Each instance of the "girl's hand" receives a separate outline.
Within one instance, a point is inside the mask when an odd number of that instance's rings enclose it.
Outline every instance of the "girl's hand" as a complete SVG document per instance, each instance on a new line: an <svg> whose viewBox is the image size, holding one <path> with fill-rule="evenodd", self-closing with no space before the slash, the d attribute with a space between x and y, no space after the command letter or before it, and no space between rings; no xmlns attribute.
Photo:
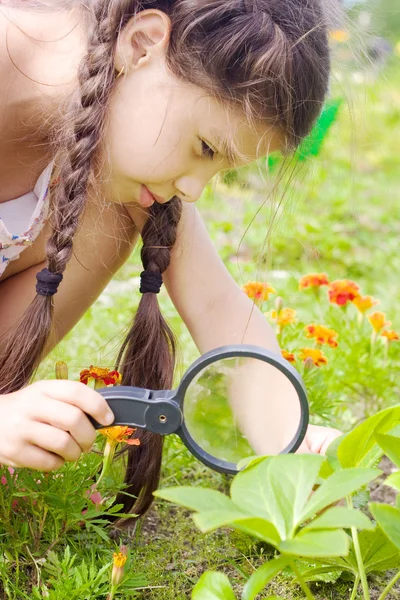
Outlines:
<svg viewBox="0 0 400 600"><path fill-rule="evenodd" d="M307 431L306 435L301 445L297 451L297 453L306 453L325 454L327 449L331 442L342 434L339 430L331 428L320 426L309 425Z"/></svg>
<svg viewBox="0 0 400 600"><path fill-rule="evenodd" d="M96 431L86 415L91 415L95 420L106 426L113 422L114 416L104 398L94 390L81 383L64 380L50 380L37 382L18 391L0 396L0 463L13 467L25 467L45 471L57 470L67 461L77 461L82 452L89 452L96 437Z"/></svg>

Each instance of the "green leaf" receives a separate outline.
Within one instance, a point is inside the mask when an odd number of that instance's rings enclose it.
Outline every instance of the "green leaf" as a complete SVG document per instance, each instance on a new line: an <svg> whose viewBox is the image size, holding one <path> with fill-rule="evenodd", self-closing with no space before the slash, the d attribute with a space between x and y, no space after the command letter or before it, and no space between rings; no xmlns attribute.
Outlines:
<svg viewBox="0 0 400 600"><path fill-rule="evenodd" d="M241 600L253 600L275 576L287 566L290 561L287 557L281 556L278 558L268 561L256 570L247 581L243 589Z"/></svg>
<svg viewBox="0 0 400 600"><path fill-rule="evenodd" d="M311 518L314 514L337 501L353 493L360 487L366 484L377 477L381 472L379 469L351 468L343 470L337 471L330 476L315 492L311 497L301 517L302 522L307 519Z"/></svg>
<svg viewBox="0 0 400 600"><path fill-rule="evenodd" d="M262 518L273 523L282 539L290 537L301 520L301 515L317 478L321 465L325 460L323 456L308 454L291 454L274 456L240 473L234 478L231 488L231 496L234 503L242 508L246 512Z"/></svg>
<svg viewBox="0 0 400 600"><path fill-rule="evenodd" d="M209 571L202 575L192 591L192 600L235 600L235 596L228 578L225 574L217 572Z"/></svg>
<svg viewBox="0 0 400 600"><path fill-rule="evenodd" d="M241 511L239 507L235 505L229 497L214 489L198 488L187 486L180 486L167 488L155 491L153 495L198 512L207 511L212 507L213 510Z"/></svg>
<svg viewBox="0 0 400 600"><path fill-rule="evenodd" d="M349 539L345 532L340 530L329 531L325 530L300 532L294 539L282 541L278 548L282 553L303 556L315 557L334 556L342 556L347 554L349 549Z"/></svg>
<svg viewBox="0 0 400 600"><path fill-rule="evenodd" d="M316 518L303 529L302 531L314 529L327 529L348 528L355 527L360 530L365 529L373 530L374 526L368 517L362 512L344 507L332 507Z"/></svg>
<svg viewBox="0 0 400 600"><path fill-rule="evenodd" d="M378 443L385 453L396 466L400 468L400 438L394 436L381 434L377 433L375 436Z"/></svg>
<svg viewBox="0 0 400 600"><path fill-rule="evenodd" d="M342 466L346 468L366 465L366 459L369 453L376 444L376 433L385 433L391 430L400 420L400 404L381 411L364 421L349 433L345 437L338 446L338 457ZM370 463L371 459L367 461Z"/></svg>
<svg viewBox="0 0 400 600"><path fill-rule="evenodd" d="M110 539L108 535L107 535L103 529L94 524L89 522L87 525L88 529L93 529L108 545L110 541Z"/></svg>
<svg viewBox="0 0 400 600"><path fill-rule="evenodd" d="M227 526L232 527L275 546L279 545L280 539L279 535L273 524L265 520L265 519L250 517L244 513L223 511L204 511L193 516L194 521L197 526L203 533L222 527Z"/></svg>
<svg viewBox="0 0 400 600"><path fill-rule="evenodd" d="M370 503L369 507L372 514L381 528L387 536L395 545L400 551L400 509L389 505L377 503Z"/></svg>
<svg viewBox="0 0 400 600"><path fill-rule="evenodd" d="M387 477L387 478L384 482L384 484L391 487L400 492L400 471L398 471Z"/></svg>
<svg viewBox="0 0 400 600"><path fill-rule="evenodd" d="M400 553L398 549L387 537L379 526L373 531L362 531L358 534L361 552L366 572L385 571L389 569L398 567L400 563ZM346 560L353 568L354 572L358 572L357 562L353 546Z"/></svg>
<svg viewBox="0 0 400 600"><path fill-rule="evenodd" d="M341 576L343 569L341 566L337 565L328 565L330 566L316 567L300 572L303 579L307 581L324 581L330 583L335 582Z"/></svg>

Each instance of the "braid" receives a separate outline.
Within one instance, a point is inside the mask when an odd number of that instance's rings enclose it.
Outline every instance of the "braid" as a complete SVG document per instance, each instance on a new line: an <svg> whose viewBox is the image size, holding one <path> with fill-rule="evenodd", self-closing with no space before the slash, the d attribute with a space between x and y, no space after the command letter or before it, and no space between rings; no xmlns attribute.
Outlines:
<svg viewBox="0 0 400 600"><path fill-rule="evenodd" d="M105 9L93 11L92 26L89 33L88 52L79 69L78 75L79 93L71 99L67 108L63 124L58 133L53 135L53 144L57 154L56 162L60 168L59 184L52 190L50 222L52 231L46 247L47 267L50 274L62 274L72 254L73 237L78 227L80 217L85 207L87 187L94 154L100 140L106 115L106 108L114 77L113 50L116 36ZM4 394L21 388L29 382L42 357L51 329L53 313L53 305L51 296L37 295L32 302L12 333L8 333L2 341L0 349L0 393ZM23 340L22 349L16 341Z"/></svg>
<svg viewBox="0 0 400 600"><path fill-rule="evenodd" d="M173 334L161 314L156 294L146 292L142 297L131 328L121 348L117 362L117 369L121 369L123 375L122 384L157 389L168 389L172 387L176 350L176 346ZM152 492L157 488L160 472L162 449L162 436L141 430L138 436L141 442L139 447L128 447L128 461L125 481L129 486L124 490L137 498L136 503L123 492L117 496L115 504L123 504L123 513L132 510L135 514L140 515L147 511L152 502ZM171 201L162 205L155 203L151 208L149 218L142 232L143 244L141 254L144 270L161 274L169 267L171 250L176 240L177 228L181 214L181 201L175 196Z"/></svg>

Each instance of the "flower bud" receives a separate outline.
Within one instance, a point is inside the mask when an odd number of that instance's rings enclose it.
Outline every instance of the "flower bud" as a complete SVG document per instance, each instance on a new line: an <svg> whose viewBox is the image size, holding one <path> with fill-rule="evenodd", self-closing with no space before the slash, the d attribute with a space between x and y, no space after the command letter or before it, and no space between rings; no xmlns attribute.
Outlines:
<svg viewBox="0 0 400 600"><path fill-rule="evenodd" d="M111 582L112 586L118 586L122 581L124 576L124 572L125 564L127 560L127 556L128 550L126 546L122 545L120 547L120 552L113 554L114 561L112 573L111 578Z"/></svg>
<svg viewBox="0 0 400 600"><path fill-rule="evenodd" d="M55 371L56 379L61 380L67 380L68 378L68 369L67 364L63 361L57 361L55 367Z"/></svg>
<svg viewBox="0 0 400 600"><path fill-rule="evenodd" d="M274 304L275 308L279 314L280 309L281 311L283 307L283 301L282 297L278 296L276 299Z"/></svg>
<svg viewBox="0 0 400 600"><path fill-rule="evenodd" d="M304 372L309 371L313 369L315 365L313 360L310 355L305 359L304 364Z"/></svg>

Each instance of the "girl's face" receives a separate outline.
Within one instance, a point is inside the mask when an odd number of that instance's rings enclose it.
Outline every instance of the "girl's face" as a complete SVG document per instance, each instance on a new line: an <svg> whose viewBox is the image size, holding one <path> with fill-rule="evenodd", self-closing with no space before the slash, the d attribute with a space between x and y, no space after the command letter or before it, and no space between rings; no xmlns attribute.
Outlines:
<svg viewBox="0 0 400 600"><path fill-rule="evenodd" d="M249 126L240 114L234 113L193 85L178 80L166 69L165 52L169 19L160 11L142 11L138 27L148 27L147 36L152 33L156 41L146 48L137 47L132 41L133 33L126 28L137 26L137 17L133 18L123 31L116 56L116 69L121 70L121 62L124 68L122 76L117 79L111 102L108 125L102 147L102 163L107 165L104 176L104 187L107 197L117 202L128 203L133 202L146 207L150 198L143 191L143 185L157 196L156 201L166 202L176 195L183 201L194 202L198 199L207 183L221 170L241 166L277 148L279 144L278 135L272 130L265 132L265 124ZM230 158L224 146L224 141L236 147L236 155ZM129 40L129 44L124 46L125 39Z"/></svg>

